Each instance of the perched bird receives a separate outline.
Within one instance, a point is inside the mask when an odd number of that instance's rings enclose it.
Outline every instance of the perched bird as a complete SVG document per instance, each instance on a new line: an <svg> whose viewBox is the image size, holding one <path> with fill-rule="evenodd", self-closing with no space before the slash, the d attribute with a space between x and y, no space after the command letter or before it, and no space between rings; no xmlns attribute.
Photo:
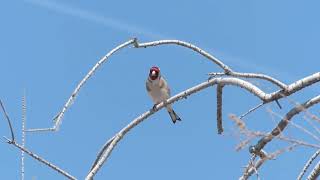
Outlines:
<svg viewBox="0 0 320 180"><path fill-rule="evenodd" d="M146 82L146 88L148 93L155 104L154 104L153 108L155 108L157 104L158 104L167 100L170 96L170 89L167 83L163 77L161 75L160 70L158 67L154 66L155 67L151 67L150 70L149 75ZM172 108L171 104L169 104L165 106L171 118L173 123L176 123L177 119L179 121L181 121L180 117L178 116Z"/></svg>

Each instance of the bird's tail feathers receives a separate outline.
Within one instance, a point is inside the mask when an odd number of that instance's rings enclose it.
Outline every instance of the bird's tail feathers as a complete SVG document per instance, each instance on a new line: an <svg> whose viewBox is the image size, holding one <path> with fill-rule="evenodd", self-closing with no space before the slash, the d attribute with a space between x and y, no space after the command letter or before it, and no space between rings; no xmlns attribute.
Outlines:
<svg viewBox="0 0 320 180"><path fill-rule="evenodd" d="M178 116L172 108L168 108L168 112L170 116L173 123L176 123L176 121L181 121L180 117Z"/></svg>

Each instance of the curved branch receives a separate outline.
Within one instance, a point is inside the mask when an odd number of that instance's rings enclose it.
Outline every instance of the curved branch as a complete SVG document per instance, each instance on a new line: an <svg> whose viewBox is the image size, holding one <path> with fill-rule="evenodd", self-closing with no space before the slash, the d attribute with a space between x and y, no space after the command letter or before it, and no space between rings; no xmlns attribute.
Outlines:
<svg viewBox="0 0 320 180"><path fill-rule="evenodd" d="M218 59L207 52L196 46L190 43L178 40L157 40L159 41L155 41L143 43L139 43L136 41L137 42L133 45L137 48L143 48L155 46L172 44L182 46L190 49L202 55L210 60L216 64L223 69L226 74L229 74L233 70L230 68Z"/></svg>
<svg viewBox="0 0 320 180"><path fill-rule="evenodd" d="M308 168L309 168L312 163L320 153L320 150L317 150L310 158L306 163L299 175L297 179L297 180L301 180L303 176L306 172Z"/></svg>
<svg viewBox="0 0 320 180"><path fill-rule="evenodd" d="M208 73L209 76L211 76L210 78L217 76L222 76L226 75L228 76L244 78L253 78L265 80L270 82L274 84L282 89L286 89L287 87L287 85L279 80L278 80L274 78L264 74L250 73L245 73L235 72L233 71L228 74L224 73L218 73L214 72L212 73Z"/></svg>
<svg viewBox="0 0 320 180"><path fill-rule="evenodd" d="M320 174L320 160L312 171L307 178L307 180L316 180Z"/></svg>
<svg viewBox="0 0 320 180"><path fill-rule="evenodd" d="M159 41L154 41L150 42L142 43L135 42L134 45L136 48L143 48L155 46L172 44L182 46L190 49L202 55L212 61L224 70L224 73L214 73L212 74L219 75L217 74L223 75L227 75L235 77L255 78L262 79L266 80L278 86L282 89L286 89L287 85L278 80L267 75L262 74L248 73L243 73L235 72L229 67L221 61L209 53L194 45L190 43L178 40L157 40Z"/></svg>
<svg viewBox="0 0 320 180"><path fill-rule="evenodd" d="M167 100L166 104L171 104L182 99L186 98L186 97L211 86L217 84L238 86L245 89L252 94L256 96L266 103L284 97L282 94L281 95L282 91L275 93L268 94L264 92L254 85L248 82L241 79L233 78L215 78L188 89L172 97ZM144 113L135 119L125 127L121 130L112 138L111 142L108 141L102 149L106 149L103 153L99 152L98 161L96 159L95 164L88 174L86 179L89 180L93 178L93 177L102 166L110 155L117 144L129 131L142 122L150 116L165 106L164 103L159 103L154 110L150 110ZM296 87L292 86L291 91L285 92L288 94L295 92L296 88L301 88L299 82ZM311 84L306 83L304 87L306 87ZM302 80L296 81L298 82Z"/></svg>
<svg viewBox="0 0 320 180"><path fill-rule="evenodd" d="M271 132L266 136L260 139L256 145L254 146L254 150L253 150L255 154L261 151L265 146L268 143L276 136L278 136L287 126L290 121L294 116L316 104L320 102L320 95L311 99L300 105L298 105L289 111L285 116Z"/></svg>
<svg viewBox="0 0 320 180"><path fill-rule="evenodd" d="M125 42L116 47L106 54L103 58L98 61L88 73L80 82L74 90L73 92L65 104L62 109L57 115L54 119L55 123L53 127L52 128L34 129L27 130L25 131L31 132L50 131L56 131L58 130L63 118L64 114L70 106L71 106L79 92L81 88L87 81L95 72L99 67L108 60L108 58L116 52L125 47L131 44L134 44L136 40L137 39L132 39L130 40Z"/></svg>
<svg viewBox="0 0 320 180"><path fill-rule="evenodd" d="M10 140L11 143L15 142L15 139L13 130L11 122L9 117L7 113L1 100L0 101L0 105L3 112L8 123L10 129L11 135L11 142Z"/></svg>

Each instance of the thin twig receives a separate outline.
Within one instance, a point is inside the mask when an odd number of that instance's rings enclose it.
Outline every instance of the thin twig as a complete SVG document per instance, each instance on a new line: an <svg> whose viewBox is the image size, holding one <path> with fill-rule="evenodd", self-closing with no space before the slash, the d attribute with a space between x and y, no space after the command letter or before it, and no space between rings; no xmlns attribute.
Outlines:
<svg viewBox="0 0 320 180"><path fill-rule="evenodd" d="M250 142L253 138L260 137L264 137L268 135L269 134L265 132L253 131L247 129L245 123L240 119L235 116L236 115L231 114L230 116L229 114L229 119L233 121L239 129L239 132L248 138L244 141L243 141L239 143L241 144L237 145L236 150L238 151L241 149ZM275 137L276 139L299 145L307 147L319 149L320 147L320 145L316 144L312 144L305 142L301 140L295 139L279 134L279 135Z"/></svg>
<svg viewBox="0 0 320 180"><path fill-rule="evenodd" d="M60 125L62 121L64 114L70 106L71 106L79 92L81 88L87 81L95 72L99 67L107 61L109 57L119 50L131 44L135 43L136 39L132 39L130 40L125 42L116 47L109 52L94 65L93 67L80 82L74 90L73 92L65 104L62 109L54 119L54 123L55 122L52 128L44 128L27 130L27 132L38 132L55 131L59 130Z"/></svg>
<svg viewBox="0 0 320 180"><path fill-rule="evenodd" d="M275 100L276 104L278 105L279 109L282 109L282 107L278 100Z"/></svg>
<svg viewBox="0 0 320 180"><path fill-rule="evenodd" d="M289 111L272 131L266 136L260 139L258 143L255 145L255 149L258 151L259 151L264 148L265 145L271 141L274 137L279 135L286 127L290 121L293 117L301 112L305 109L307 109L316 104L320 102L320 95L309 100L302 104L295 107Z"/></svg>
<svg viewBox="0 0 320 180"><path fill-rule="evenodd" d="M299 175L297 179L297 180L301 180L303 176L306 172L308 168L309 168L312 163L317 157L320 153L320 150L317 150L310 158L306 163Z"/></svg>
<svg viewBox="0 0 320 180"><path fill-rule="evenodd" d="M266 103L263 102L261 103L256 106L252 108L248 111L240 116L239 115L239 119L242 119L243 118L252 112L259 108Z"/></svg>
<svg viewBox="0 0 320 180"><path fill-rule="evenodd" d="M288 124L289 122L291 126L295 127L301 131L309 135L313 138L318 141L320 141L320 138L315 135L311 132L305 128L291 121L288 121ZM279 117L282 118L283 118L282 116L274 112L269 109L267 109L269 113ZM297 106L301 106L299 103ZM301 110L304 111L305 111L305 109Z"/></svg>
<svg viewBox="0 0 320 180"><path fill-rule="evenodd" d="M0 101L1 108L4 114L9 126L11 133L11 142L14 142L15 140L14 134L11 122L9 117L7 113L1 100Z"/></svg>
<svg viewBox="0 0 320 180"><path fill-rule="evenodd" d="M26 95L24 91L24 95L22 99L22 143L21 145L24 149L25 145L25 129L26 113ZM21 180L24 180L25 178L25 163L24 158L25 160L24 151L21 150Z"/></svg>
<svg viewBox="0 0 320 180"><path fill-rule="evenodd" d="M23 147L15 142L10 142L12 141L5 137L4 138L6 139L7 143L11 144L22 151L23 151L27 154L31 156L33 158L49 167L56 171L60 174L68 178L68 179L75 180L76 180L76 178L72 176L60 168L58 166L54 165L41 157L27 149Z"/></svg>

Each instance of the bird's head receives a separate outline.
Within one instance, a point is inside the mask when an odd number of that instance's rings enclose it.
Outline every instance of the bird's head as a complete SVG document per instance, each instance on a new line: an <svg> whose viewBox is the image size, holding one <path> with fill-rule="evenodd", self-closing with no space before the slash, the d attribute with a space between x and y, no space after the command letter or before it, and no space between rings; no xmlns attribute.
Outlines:
<svg viewBox="0 0 320 180"><path fill-rule="evenodd" d="M150 68L149 77L151 80L155 80L160 77L160 68L155 66L154 66Z"/></svg>

